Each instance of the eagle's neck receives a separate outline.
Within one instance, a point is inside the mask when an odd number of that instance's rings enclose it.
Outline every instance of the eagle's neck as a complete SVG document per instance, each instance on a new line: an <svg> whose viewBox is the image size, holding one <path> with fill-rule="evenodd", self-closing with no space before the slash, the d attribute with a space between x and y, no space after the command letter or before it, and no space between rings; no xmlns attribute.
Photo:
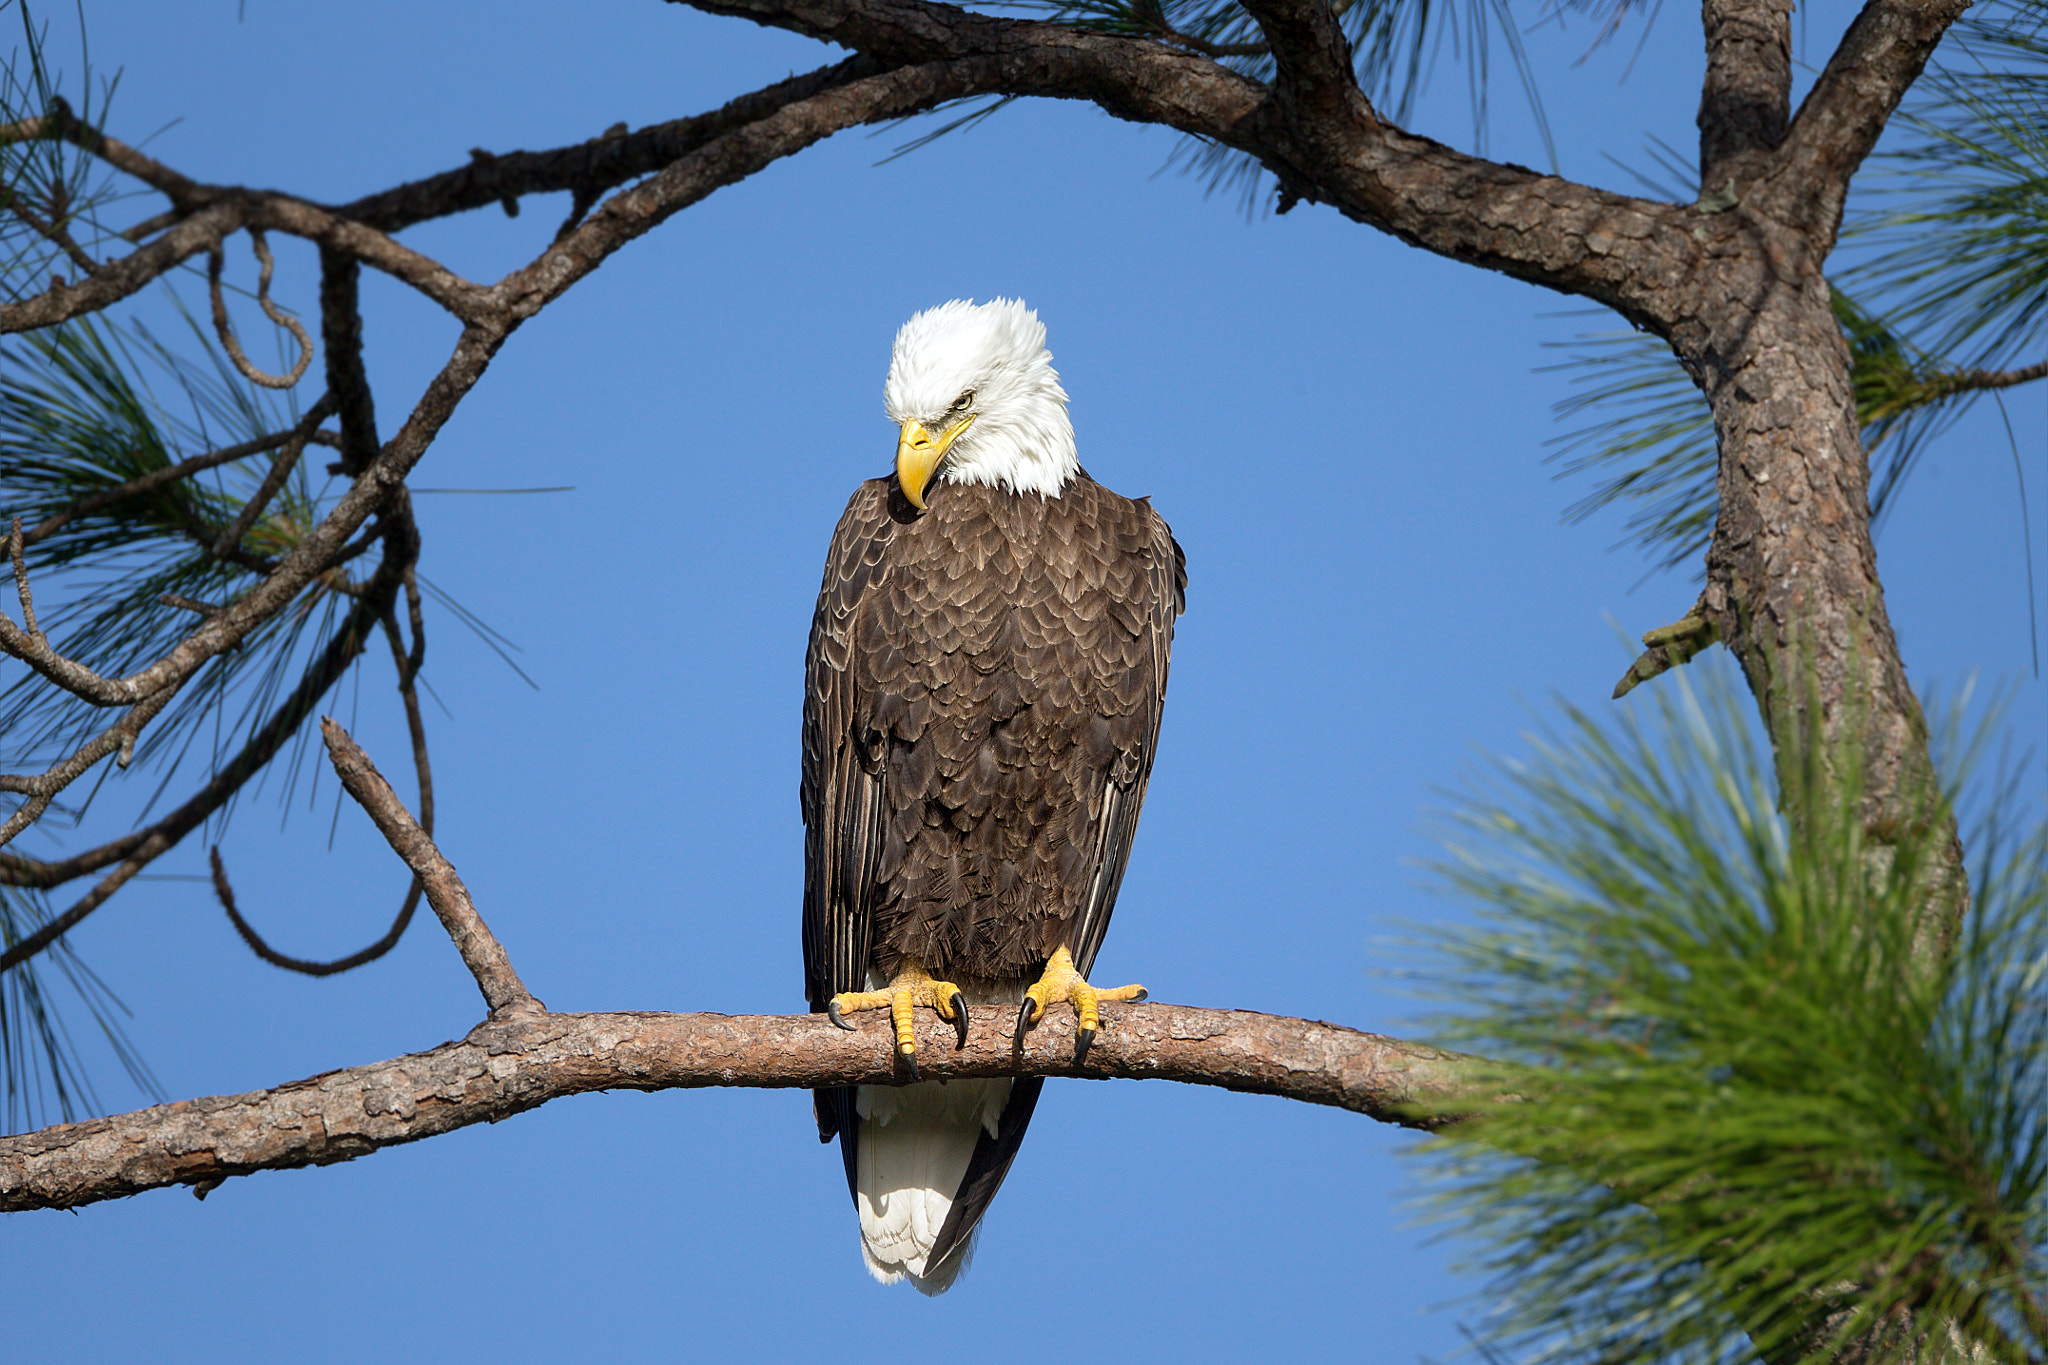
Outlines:
<svg viewBox="0 0 2048 1365"><path fill-rule="evenodd" d="M1012 411L983 417L949 457L938 475L943 482L979 484L1017 493L1032 493L1057 498L1080 470L1074 434L1063 403L1046 402L1020 406Z"/></svg>

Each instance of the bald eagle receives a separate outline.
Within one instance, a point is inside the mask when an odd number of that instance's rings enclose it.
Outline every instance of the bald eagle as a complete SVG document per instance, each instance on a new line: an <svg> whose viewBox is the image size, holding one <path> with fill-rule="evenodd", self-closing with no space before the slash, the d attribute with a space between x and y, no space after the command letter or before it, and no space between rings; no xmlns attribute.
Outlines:
<svg viewBox="0 0 2048 1365"><path fill-rule="evenodd" d="M1113 494L1083 472L1042 322L1018 300L955 301L915 315L898 333L885 390L885 411L900 430L895 476L865 481L851 497L828 553L808 650L801 792L807 850L803 932L808 1002L846 1028L851 1011L890 1009L899 1076L916 1079L913 1009L929 1007L966 1037L970 1008L1015 1009L1018 1038L1056 1004L1076 1009L1083 1058L1099 1024L1097 1001L1144 999L1141 986L1096 991L1086 980L1110 919L1154 759L1175 620L1184 607L1184 556L1150 503ZM820 1089L814 1099L821 1141L839 1139L868 1269L885 1284L904 1278L929 1295L948 1288L966 1263L971 1236L1015 1156L1044 1081L1024 1078Z"/></svg>

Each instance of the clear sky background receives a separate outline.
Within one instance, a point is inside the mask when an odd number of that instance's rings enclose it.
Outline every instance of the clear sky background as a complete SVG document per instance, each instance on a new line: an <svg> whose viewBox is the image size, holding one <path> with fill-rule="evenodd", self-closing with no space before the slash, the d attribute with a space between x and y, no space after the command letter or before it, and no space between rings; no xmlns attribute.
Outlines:
<svg viewBox="0 0 2048 1365"><path fill-rule="evenodd" d="M1089 471L1119 492L1151 495L1187 551L1190 583L1151 796L1098 977L1148 982L1157 997L1403 1030L1423 1008L1387 970L1399 924L1457 913L1426 889L1427 815L1486 752L1520 754L1557 697L1597 711L1631 655L1618 638L1677 619L1696 594L1692 571L1648 576L1613 514L1565 527L1558 513L1588 488L1543 463L1563 382L1545 345L1619 324L1551 294L1413 250L1315 207L1258 218L1163 166L1176 140L1075 104L1031 103L879 167L904 134L849 133L724 191L631 246L514 337L417 472L420 487L576 486L568 495L420 498L427 577L518 644L531 689L440 608L428 618L440 838L532 989L554 1009L801 1010L797 772L802 659L825 543L852 487L893 458L880 392L894 329L913 311L953 297L1022 296L1042 312ZM1339 1111L1168 1084L1054 1082L960 1286L936 1302L868 1280L836 1152L818 1147L806 1093L736 1090L594 1096L329 1168L0 1221L8 1355L29 1358L666 1360L730 1351L769 1360L913 1353L940 1359L1444 1359L1461 1350L1459 1248L1417 1225L1408 1138ZM817 44L660 3L87 3L94 68L122 74L110 128L190 175L338 200L461 164L471 149L541 148L694 112L836 56ZM481 1005L452 948L425 914L388 958L340 979L306 980L255 960L198 881L149 881L125 891L71 940L134 1011L132 1030L170 1097L235 1092L433 1046L475 1023ZM2006 434L1989 404L1931 452L1878 542L1891 611L1916 686L2012 685L2011 732L2034 742L2048 729L2048 693L2031 672L2025 551ZM359 811L334 812L332 777L281 808L276 775L221 837L245 911L283 952L334 957L381 935L406 879ZM1529 33L1564 174L1627 191L1649 135L1690 147L1701 65L1695 16L1668 6L1636 55L1640 24L1596 52L1586 22ZM386 436L447 352L453 325L395 285L365 276L366 347ZM536 253L567 207L563 196L422 227L407 238L472 279L491 279ZM375 653L331 706L409 793L390 664ZM2010 404L2034 499L2036 599L2048 605L2041 386ZM1545 157L1516 87L1495 78L1490 152L1531 165ZM1445 55L1417 128L1471 146L1463 71ZM277 238L279 299L314 313L313 255ZM1802 57L1823 57L1853 8L1828 0L1798 18ZM143 1102L110 1062L96 1071L106 1108ZM75 21L52 9L54 48L76 78ZM154 870L203 872L198 836ZM89 834L121 829L118 805L102 802Z"/></svg>

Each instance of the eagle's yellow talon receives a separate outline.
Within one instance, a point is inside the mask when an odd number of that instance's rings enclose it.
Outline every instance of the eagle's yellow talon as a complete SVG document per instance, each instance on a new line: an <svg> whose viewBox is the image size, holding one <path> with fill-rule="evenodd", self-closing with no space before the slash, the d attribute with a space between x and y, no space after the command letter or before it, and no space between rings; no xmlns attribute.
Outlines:
<svg viewBox="0 0 2048 1365"><path fill-rule="evenodd" d="M914 960L906 958L893 980L883 990L839 993L828 1000L827 1015L840 1028L853 1029L843 1016L856 1011L885 1008L890 1011L896 1056L906 1063L910 1079L916 1080L914 1009L926 1005L955 1026L961 1048L965 1046L968 1022L967 1007L959 987L953 983L934 979Z"/></svg>
<svg viewBox="0 0 2048 1365"><path fill-rule="evenodd" d="M1100 1026L1098 1001L1143 1001L1147 996L1146 988L1136 984L1110 989L1098 989L1091 986L1074 967L1069 950L1063 946L1052 955L1038 981L1027 990L1019 1012L1014 1038L1015 1045L1020 1049L1026 1033L1043 1019L1045 1010L1050 1003L1064 1001L1072 1004L1076 1010L1078 1029L1076 1064L1083 1061Z"/></svg>

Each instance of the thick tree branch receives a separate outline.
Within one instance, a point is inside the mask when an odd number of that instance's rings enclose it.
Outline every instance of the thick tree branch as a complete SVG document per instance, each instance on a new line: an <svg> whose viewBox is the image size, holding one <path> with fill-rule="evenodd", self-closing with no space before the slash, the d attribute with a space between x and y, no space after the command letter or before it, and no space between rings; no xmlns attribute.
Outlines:
<svg viewBox="0 0 2048 1365"><path fill-rule="evenodd" d="M1791 60L1790 0L1705 0L1702 15L1707 61L1699 112L1701 185L1703 196L1735 195L1760 175L1784 136L1790 114Z"/></svg>
<svg viewBox="0 0 2048 1365"><path fill-rule="evenodd" d="M1691 284L1707 259L1690 230L1697 216L1675 206L1634 199L1472 156L1361 117L1348 126L1299 128L1268 87L1187 51L1154 40L1080 31L1056 24L999 19L924 0L677 0L708 12L741 17L849 47L885 62L957 63L978 58L967 93L1087 99L1119 118L1168 126L1251 153L1276 174L1290 193L1330 204L1348 216L1425 249L1607 304L1665 336L1691 314ZM1277 22L1310 23L1293 2L1273 9Z"/></svg>
<svg viewBox="0 0 2048 1365"><path fill-rule="evenodd" d="M1968 0L1868 0L1809 92L1789 130L1770 179L1770 211L1816 235L1817 257L1825 257L1839 228L1849 181L1876 143L1893 111L1925 66L1941 37L1967 6Z"/></svg>
<svg viewBox="0 0 2048 1365"><path fill-rule="evenodd" d="M1301 129L1309 119L1324 120L1333 129L1360 122L1365 130L1377 131L1380 123L1357 85L1350 44L1339 23L1337 11L1325 0L1252 0L1244 6L1266 34L1276 66L1276 94Z"/></svg>
<svg viewBox="0 0 2048 1365"><path fill-rule="evenodd" d="M567 1095L614 1089L656 1090L713 1086L791 1088L896 1082L886 1020L867 1017L858 1032L842 1032L820 1016L613 1013L536 1015L482 1024L465 1038L430 1051L328 1073L266 1091L186 1101L0 1139L0 1212L77 1206L177 1183L209 1188L228 1177L342 1161L482 1122L494 1122ZM920 1071L929 1078L1041 1075L1182 1081L1345 1108L1385 1122L1426 1128L1418 1112L1451 1104L1479 1064L1421 1045L1307 1020L1155 1003L1103 1007L1104 1025L1081 1068L1075 1066L1072 1014L1055 1012L1015 1056L1006 1022L989 1015L956 1052L951 1027L920 1019Z"/></svg>

